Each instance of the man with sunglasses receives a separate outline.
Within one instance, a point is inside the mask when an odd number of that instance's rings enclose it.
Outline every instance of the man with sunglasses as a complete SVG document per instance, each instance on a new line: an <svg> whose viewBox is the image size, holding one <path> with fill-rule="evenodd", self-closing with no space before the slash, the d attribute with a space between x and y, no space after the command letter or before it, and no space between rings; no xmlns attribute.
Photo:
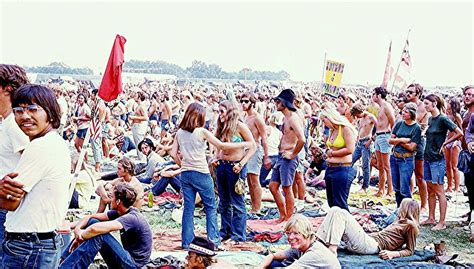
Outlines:
<svg viewBox="0 0 474 269"><path fill-rule="evenodd" d="M14 94L12 101L12 107L16 122L20 128L29 138L30 142L26 147L16 167L3 179L10 178L22 184L20 191L22 195L19 199L13 199L12 195L0 200L0 207L9 210L5 224L5 240L3 244L3 255L2 268L57 268L58 264L62 239L56 231L61 224L65 217L70 198L68 194L71 161L69 147L56 131L60 124L61 113L59 105L53 91L43 86L30 84L22 85Z"/></svg>
<svg viewBox="0 0 474 269"><path fill-rule="evenodd" d="M257 144L257 150L247 163L247 179L249 186L252 208L249 213L259 213L261 208L262 189L260 185L259 177L262 164L268 169L271 167L271 161L268 154L267 135L264 121L262 117L255 109L255 105L257 101L256 97L250 92L246 92L241 95L240 101L242 109L246 114L245 119L245 123L249 128Z"/></svg>
<svg viewBox="0 0 474 269"><path fill-rule="evenodd" d="M0 64L0 152L0 179L14 170L19 161L24 148L28 145L29 141L28 137L24 134L16 123L15 118L12 112L12 98L15 91L22 85L29 82L24 69L16 65L12 65ZM17 189L23 186L17 182L9 180L0 180L0 198L14 197L17 199L21 197L22 190ZM0 209L0 266L3 254L2 245L4 237L4 223L6 219L7 210ZM14 193L14 190L18 190L18 193ZM11 189L13 186L13 194Z"/></svg>
<svg viewBox="0 0 474 269"><path fill-rule="evenodd" d="M415 83L409 85L406 92L405 99L405 103L412 102L417 105L416 118L416 122L421 126L422 136L421 143L417 146L417 150L415 156L415 173L416 183L418 187L420 196L421 204L421 211L423 212L427 210L428 200L428 196L426 182L423 180L424 176L423 166L424 164L424 154L426 143L426 131L428 127L428 121L431 115L426 109L422 101L420 100L423 93L423 87L419 84Z"/></svg>

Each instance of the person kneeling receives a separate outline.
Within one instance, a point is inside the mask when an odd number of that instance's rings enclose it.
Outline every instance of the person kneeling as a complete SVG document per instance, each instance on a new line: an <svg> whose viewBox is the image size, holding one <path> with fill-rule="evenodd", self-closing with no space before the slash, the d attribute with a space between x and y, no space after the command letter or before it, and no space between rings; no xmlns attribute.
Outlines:
<svg viewBox="0 0 474 269"><path fill-rule="evenodd" d="M389 259L413 255L416 244L416 238L419 233L419 217L420 207L415 199L408 198L404 198L401 203L396 221L381 231L370 235L366 233L361 226L349 212L338 207L331 208L320 227L316 235L319 239L327 245L329 249L337 255L337 249L342 239L346 245L348 251L359 254L378 254L383 259Z"/></svg>
<svg viewBox="0 0 474 269"><path fill-rule="evenodd" d="M62 256L63 261L59 268L87 268L93 261L99 251L109 268L140 268L149 262L152 248L152 232L146 220L133 205L137 197L135 189L126 183L120 183L113 188L111 205L112 209L106 213L98 213L87 216L78 222L74 230L75 238L64 252ZM119 229L121 233L122 246L110 233Z"/></svg>
<svg viewBox="0 0 474 269"><path fill-rule="evenodd" d="M341 268L340 264L336 256L323 244L319 241L315 240L314 234L312 230L312 225L308 218L300 214L296 214L288 221L284 229L288 239L291 249L270 254L265 257L263 261L259 264L258 268L273 268L277 267L300 268Z"/></svg>

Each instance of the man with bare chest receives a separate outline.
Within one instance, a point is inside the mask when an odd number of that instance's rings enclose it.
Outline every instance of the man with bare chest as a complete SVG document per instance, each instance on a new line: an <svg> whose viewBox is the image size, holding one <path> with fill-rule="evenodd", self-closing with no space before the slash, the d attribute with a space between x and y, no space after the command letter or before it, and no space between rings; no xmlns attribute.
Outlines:
<svg viewBox="0 0 474 269"><path fill-rule="evenodd" d="M272 164L268 155L267 136L264 121L262 117L255 109L257 98L250 92L245 92L241 97L240 102L243 110L246 114L245 123L249 128L256 142L257 146L256 152L254 154L249 160L247 164L247 179L249 187L252 207L250 213L259 213L261 208L261 203L262 189L260 185L259 178L262 162L268 170Z"/></svg>
<svg viewBox="0 0 474 269"><path fill-rule="evenodd" d="M160 96L160 103L159 105L161 113L162 111L161 118L161 128L160 141L164 136L165 138L167 132L169 132L171 125L170 126L171 121L172 111L171 105L168 97L164 94Z"/></svg>
<svg viewBox="0 0 474 269"><path fill-rule="evenodd" d="M277 110L284 114L283 127L282 129L283 133L279 148L279 157L273 169L269 188L276 202L280 215L278 222L286 221L292 216L294 208L294 198L292 190L292 185L295 177L296 169L298 165L298 154L305 144L305 141L302 122L296 113L296 109L293 103L296 94L290 89L285 89L274 99ZM285 197L283 198L279 189L281 184Z"/></svg>
<svg viewBox="0 0 474 269"><path fill-rule="evenodd" d="M147 122L148 118L147 114L147 110L143 102L145 100L145 96L143 92L138 92L135 98L136 103L137 101L138 106L136 110L134 115L129 116L129 118L132 122L132 131L134 142L136 145L144 139L147 131ZM145 156L138 150L138 156L140 160L145 160Z"/></svg>
<svg viewBox="0 0 474 269"><path fill-rule="evenodd" d="M375 147L377 162L379 173L379 189L375 196L379 197L384 195L385 191L385 182L388 185L386 195L389 196L393 196L393 190L391 172L389 159L392 147L388 141L391 136L391 132L395 121L394 110L390 103L385 100L388 93L386 89L382 87L378 87L374 89L372 100L379 105L379 109L377 118L376 129Z"/></svg>
<svg viewBox="0 0 474 269"><path fill-rule="evenodd" d="M370 176L370 162L371 154L373 148L372 143L372 131L374 127L377 123L377 120L374 115L370 113L360 104L355 104L351 109L350 113L352 118L356 120L358 124L358 141L354 152L352 156L352 166L356 162L362 157L363 183L360 192L366 192L368 188L369 184Z"/></svg>
<svg viewBox="0 0 474 269"><path fill-rule="evenodd" d="M417 146L417 150L415 156L415 173L416 183L419 189L420 198L421 202L421 211L426 211L428 202L428 198L426 182L424 180L424 154L426 143L426 132L428 125L428 121L431 115L425 108L424 104L420 99L423 93L423 87L419 84L410 84L407 89L405 97L405 103L412 102L417 105L416 122L420 125L421 129L421 144Z"/></svg>

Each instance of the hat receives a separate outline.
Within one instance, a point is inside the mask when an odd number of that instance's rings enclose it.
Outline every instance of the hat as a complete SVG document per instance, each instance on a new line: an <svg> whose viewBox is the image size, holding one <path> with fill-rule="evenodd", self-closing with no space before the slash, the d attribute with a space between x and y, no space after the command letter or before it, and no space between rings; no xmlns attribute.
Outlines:
<svg viewBox="0 0 474 269"><path fill-rule="evenodd" d="M214 250L215 248L215 244L206 238L200 237L195 237L189 246L188 251L197 253L204 256L215 256L216 254Z"/></svg>
<svg viewBox="0 0 474 269"><path fill-rule="evenodd" d="M138 148L138 149L141 153L141 147L143 143L147 144L152 150L152 151L156 151L154 150L156 149L153 143L149 138L147 138L143 139L140 143L139 141Z"/></svg>
<svg viewBox="0 0 474 269"><path fill-rule="evenodd" d="M282 90L278 96L274 98L274 100L278 100L282 102L286 108L287 107L290 110L294 112L296 109L293 103L293 102L295 98L295 93L290 89L284 89L286 90Z"/></svg>
<svg viewBox="0 0 474 269"><path fill-rule="evenodd" d="M357 100L356 96L352 93L348 93L347 92L346 97L350 99L354 102L358 101Z"/></svg>

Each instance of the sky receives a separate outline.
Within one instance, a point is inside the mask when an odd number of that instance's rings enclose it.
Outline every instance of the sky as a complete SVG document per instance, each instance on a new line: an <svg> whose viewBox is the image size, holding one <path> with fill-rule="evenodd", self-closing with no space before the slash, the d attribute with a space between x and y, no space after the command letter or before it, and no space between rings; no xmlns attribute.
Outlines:
<svg viewBox="0 0 474 269"><path fill-rule="evenodd" d="M228 2L152 2L128 1L38 2L0 0L0 62L31 66L46 65L54 61L63 62L72 67L89 67L97 73L104 71L116 33L126 37L125 60L161 60L177 64L184 68L189 67L194 59L220 65L225 71L238 71L245 67L254 70L287 71L293 80L321 81L325 59L343 62L345 66L342 82L353 84L380 84L382 80L390 42L392 41L392 61L396 67L409 31L409 49L413 65L412 74L416 81L425 86L461 86L473 83L473 16L474 6L473 2L429 2L361 2L357 1L343 2Z"/></svg>

